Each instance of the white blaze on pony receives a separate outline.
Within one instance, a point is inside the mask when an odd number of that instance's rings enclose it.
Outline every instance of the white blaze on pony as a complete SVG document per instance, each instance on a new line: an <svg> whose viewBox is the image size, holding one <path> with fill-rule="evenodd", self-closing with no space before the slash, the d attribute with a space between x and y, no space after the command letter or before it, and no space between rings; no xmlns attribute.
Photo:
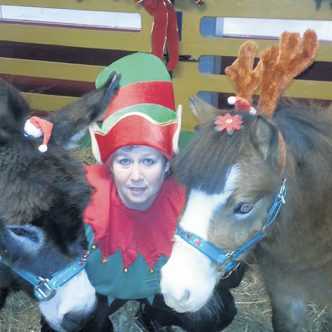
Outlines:
<svg viewBox="0 0 332 332"><path fill-rule="evenodd" d="M209 258L176 235L171 257L162 269L161 290L165 299L166 304L179 312L196 311L200 309L208 300L212 294L215 285L220 277L220 272L217 271L216 266ZM199 236L205 240L208 240L208 233L210 221L217 210L221 209L233 192L240 172L239 167L235 165L231 168L223 192L219 194L210 195L198 190L192 190L189 194L187 205L183 215L180 221L180 225L185 229Z"/></svg>

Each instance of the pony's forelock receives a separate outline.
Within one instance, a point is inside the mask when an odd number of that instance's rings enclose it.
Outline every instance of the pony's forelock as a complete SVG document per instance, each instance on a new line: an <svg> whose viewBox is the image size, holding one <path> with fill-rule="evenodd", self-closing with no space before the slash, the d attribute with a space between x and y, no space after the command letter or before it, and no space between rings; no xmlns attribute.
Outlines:
<svg viewBox="0 0 332 332"><path fill-rule="evenodd" d="M249 128L255 118L249 113L238 113L242 116L244 123L243 127L239 131L235 130L231 135L224 132L217 132L214 127L213 123L204 124L200 126L194 138L175 159L174 164L174 169L179 181L185 185L189 189L194 189L203 191L209 194L218 194L224 190L225 182L232 166L236 164L239 159L242 150L249 137Z"/></svg>

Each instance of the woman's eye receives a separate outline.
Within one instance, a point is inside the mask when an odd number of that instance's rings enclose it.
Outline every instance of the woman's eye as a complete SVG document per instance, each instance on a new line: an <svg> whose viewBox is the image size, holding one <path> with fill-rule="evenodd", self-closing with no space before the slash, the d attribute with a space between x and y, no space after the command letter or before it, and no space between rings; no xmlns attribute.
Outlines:
<svg viewBox="0 0 332 332"><path fill-rule="evenodd" d="M153 165L154 164L154 160L150 158L145 158L143 161L144 165L148 165L146 166Z"/></svg>
<svg viewBox="0 0 332 332"><path fill-rule="evenodd" d="M244 202L240 202L234 209L234 213L242 214L246 214L250 212L253 209L254 205L253 203Z"/></svg>
<svg viewBox="0 0 332 332"><path fill-rule="evenodd" d="M126 158L122 158L124 159L121 159L118 161L120 165L125 166L130 164L130 160Z"/></svg>

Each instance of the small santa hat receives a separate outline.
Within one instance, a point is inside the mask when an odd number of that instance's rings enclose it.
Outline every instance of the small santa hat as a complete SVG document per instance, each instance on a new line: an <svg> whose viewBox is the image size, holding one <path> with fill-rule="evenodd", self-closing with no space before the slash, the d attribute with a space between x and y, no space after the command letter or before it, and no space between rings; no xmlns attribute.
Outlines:
<svg viewBox="0 0 332 332"><path fill-rule="evenodd" d="M246 99L238 96L231 96L229 97L228 97L227 101L229 105L234 105L236 110L243 110L248 112L253 115L256 114L256 109L253 107L251 105Z"/></svg>
<svg viewBox="0 0 332 332"><path fill-rule="evenodd" d="M43 153L47 151L47 145L51 136L52 128L53 130L53 125L50 121L40 118L36 116L33 116L25 122L24 130L27 135L30 135L37 138L43 136L43 142L38 148L39 151Z"/></svg>

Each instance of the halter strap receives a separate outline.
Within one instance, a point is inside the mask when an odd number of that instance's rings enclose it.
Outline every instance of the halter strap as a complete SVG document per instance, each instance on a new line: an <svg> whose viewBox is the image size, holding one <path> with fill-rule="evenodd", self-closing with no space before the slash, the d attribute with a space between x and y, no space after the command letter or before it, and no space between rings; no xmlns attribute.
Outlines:
<svg viewBox="0 0 332 332"><path fill-rule="evenodd" d="M247 251L258 242L265 238L267 231L271 226L275 220L283 204L285 204L285 198L287 193L286 184L285 186L286 179L284 179L279 191L276 195L271 207L268 212L268 217L261 231L257 232L254 236L234 251L225 251L195 234L186 230L181 226L177 224L177 235L189 244L196 248L218 266L219 271L223 272L222 278L227 278L236 268L240 262L238 259L241 255Z"/></svg>
<svg viewBox="0 0 332 332"><path fill-rule="evenodd" d="M16 267L3 256L8 251L4 251L4 252L0 254L0 263L1 263L7 266L14 272L34 287L34 295L37 300L42 301L47 301L54 297L56 293L56 289L61 286L62 286L77 275L86 267L87 261L87 255L85 255L81 258L78 259L71 264L56 272L52 275L50 279L42 277L25 270Z"/></svg>

